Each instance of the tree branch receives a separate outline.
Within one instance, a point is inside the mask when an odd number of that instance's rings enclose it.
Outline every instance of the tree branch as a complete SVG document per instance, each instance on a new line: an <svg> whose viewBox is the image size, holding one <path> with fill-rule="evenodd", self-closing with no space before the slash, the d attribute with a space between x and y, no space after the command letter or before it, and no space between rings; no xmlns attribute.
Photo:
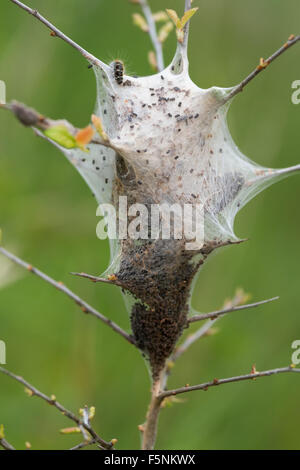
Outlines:
<svg viewBox="0 0 300 470"><path fill-rule="evenodd" d="M155 21L153 17L152 12L149 6L148 1L149 0L139 0L140 5L142 9L148 25L149 29L149 34L153 44L155 50L157 62L157 65L158 71L162 71L165 67L164 65L164 61L162 45L158 38Z"/></svg>
<svg viewBox="0 0 300 470"><path fill-rule="evenodd" d="M62 292L75 301L75 303L81 307L84 313L93 315L107 325L113 330L124 338L128 342L133 345L135 345L135 342L132 336L130 335L122 329L115 323L106 317L83 300L69 289L62 283L56 281L41 271L9 252L2 247L0 247L0 253L1 253L15 263L22 267L26 269L33 274L34 274L50 284L60 291Z"/></svg>
<svg viewBox="0 0 300 470"><path fill-rule="evenodd" d="M4 450L16 450L6 439L2 438L1 440L0 438L0 446L2 446Z"/></svg>
<svg viewBox="0 0 300 470"><path fill-rule="evenodd" d="M225 103L232 99L234 96L243 91L244 87L250 82L259 74L267 68L270 64L287 50L299 41L300 41L300 35L297 36L291 35L286 43L274 53L266 60L262 59L260 60L260 64L256 67L254 71L249 74L239 85L235 86L225 98L223 103Z"/></svg>
<svg viewBox="0 0 300 470"><path fill-rule="evenodd" d="M79 51L81 55L87 59L87 60L95 65L105 69L109 68L104 63L91 54L63 33L56 27L51 23L36 10L29 7L20 1L18 0L9 0L13 3L24 10L31 15L33 15L36 19L44 24L47 28L51 30L51 35L58 37L70 45L78 51Z"/></svg>
<svg viewBox="0 0 300 470"><path fill-rule="evenodd" d="M55 397L49 397L37 389L28 382L21 377L16 375L4 368L0 367L0 372L6 375L25 386L29 390L31 391L33 396L37 396L60 411L61 413L79 426L82 426L92 437L95 440L103 447L106 449L112 449L116 441L114 440L108 442L102 439L94 430L89 424L79 418L73 413L67 409L61 404L57 401Z"/></svg>
<svg viewBox="0 0 300 470"><path fill-rule="evenodd" d="M208 319L214 319L218 317L229 313L247 309L250 308L254 308L259 306L279 299L279 297L278 296L273 298L249 304L239 306L235 306L227 308L217 311L205 314L203 314L195 315L188 319L188 324Z"/></svg>
<svg viewBox="0 0 300 470"><path fill-rule="evenodd" d="M215 379L212 381L192 386L188 386L176 389L165 391L160 394L158 398L162 399L184 393L192 391L202 390L206 390L211 387L229 383L255 379L260 377L269 376L282 373L287 373L291 372L300 373L300 369L289 366L290 367L279 368L265 371L261 372L256 372L244 375L229 378L221 379Z"/></svg>

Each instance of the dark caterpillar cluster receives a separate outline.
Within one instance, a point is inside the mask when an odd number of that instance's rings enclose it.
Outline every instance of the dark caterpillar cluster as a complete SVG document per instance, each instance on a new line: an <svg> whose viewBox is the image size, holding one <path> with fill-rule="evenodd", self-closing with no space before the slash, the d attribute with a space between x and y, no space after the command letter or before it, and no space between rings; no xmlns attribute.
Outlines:
<svg viewBox="0 0 300 470"><path fill-rule="evenodd" d="M114 60L116 61L112 62L111 66L113 70L113 73L115 81L120 85L123 83L124 73L125 68L123 62L119 60Z"/></svg>
<svg viewBox="0 0 300 470"><path fill-rule="evenodd" d="M139 348L149 360L154 380L163 368L167 359L171 354L186 325L188 310L188 302L191 283L200 265L192 262L193 253L184 250L184 244L182 240L144 240L139 243L129 240L124 240L122 248L122 256L119 270L116 274L118 279L126 286L136 299L131 312L131 325L133 334Z"/></svg>

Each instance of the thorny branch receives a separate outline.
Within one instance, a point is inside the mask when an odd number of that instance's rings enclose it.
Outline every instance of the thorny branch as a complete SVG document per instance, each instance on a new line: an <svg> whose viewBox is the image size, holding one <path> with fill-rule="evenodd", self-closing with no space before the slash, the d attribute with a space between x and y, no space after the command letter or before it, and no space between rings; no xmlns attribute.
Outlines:
<svg viewBox="0 0 300 470"><path fill-rule="evenodd" d="M27 12L32 15L38 20L43 23L46 27L50 29L52 37L58 37L67 43L80 52L80 54L93 64L102 68L107 68L106 64L102 62L79 45L70 38L63 33L36 10L29 7L20 1L18 0L9 0Z"/></svg>
<svg viewBox="0 0 300 470"><path fill-rule="evenodd" d="M276 59L300 40L300 35L297 36L291 35L288 39L286 43L281 47L267 59L265 61L262 57L259 64L254 71L249 74L241 83L233 88L225 98L224 101L225 103L231 100L234 96L243 91L244 87L250 82L259 74L263 71Z"/></svg>
<svg viewBox="0 0 300 470"><path fill-rule="evenodd" d="M79 426L84 428L91 435L94 440L100 444L103 448L108 449L112 449L117 440L114 439L109 442L102 439L87 422L83 419L78 418L75 414L67 409L61 404L57 401L55 396L49 397L37 389L28 382L21 377L16 375L4 368L0 367L0 372L6 375L20 383L26 387L26 389L30 390L33 396L36 396L40 398L56 408L65 416L74 422Z"/></svg>
<svg viewBox="0 0 300 470"><path fill-rule="evenodd" d="M69 289L62 283L56 281L44 273L18 257L14 255L2 247L0 247L0 253L1 253L15 263L44 280L62 292L75 301L75 303L81 307L84 313L93 315L107 325L113 330L120 335L127 341L131 344L135 346L135 342L131 335L127 333L111 320L106 317L101 313L84 301L78 296Z"/></svg>
<svg viewBox="0 0 300 470"><path fill-rule="evenodd" d="M239 306L235 306L212 312L211 313L195 315L188 319L188 323L190 324L195 322L204 320L209 319L214 319L220 316L226 315L226 314L251 308L254 308L259 306L279 299L279 297L278 296L273 298L253 303Z"/></svg>
<svg viewBox="0 0 300 470"><path fill-rule="evenodd" d="M143 11L145 17L148 24L149 30L149 34L153 44L155 50L157 62L157 65L158 71L162 71L164 68L164 61L162 45L158 38L155 21L153 17L153 15L148 3L148 0L139 0L140 5Z"/></svg>
<svg viewBox="0 0 300 470"><path fill-rule="evenodd" d="M209 382L203 383L198 385L182 387L181 388L165 391L159 394L158 398L162 400L165 398L192 391L201 390L206 390L210 387L212 387L224 384L243 381L248 380L252 380L261 377L269 376L282 373L288 373L292 372L296 373L300 373L300 369L295 368L291 366L286 367L273 369L260 372L252 372L249 374L242 375L234 377L222 379L215 379Z"/></svg>

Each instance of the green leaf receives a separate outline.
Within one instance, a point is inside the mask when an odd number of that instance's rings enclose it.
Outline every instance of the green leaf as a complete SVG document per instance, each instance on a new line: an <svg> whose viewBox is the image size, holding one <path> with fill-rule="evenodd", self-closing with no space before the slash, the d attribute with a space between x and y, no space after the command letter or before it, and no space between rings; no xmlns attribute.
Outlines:
<svg viewBox="0 0 300 470"><path fill-rule="evenodd" d="M75 138L68 130L66 126L62 125L57 125L57 126L50 127L50 128L43 132L47 137L54 141L63 147L69 149L74 148L78 146Z"/></svg>

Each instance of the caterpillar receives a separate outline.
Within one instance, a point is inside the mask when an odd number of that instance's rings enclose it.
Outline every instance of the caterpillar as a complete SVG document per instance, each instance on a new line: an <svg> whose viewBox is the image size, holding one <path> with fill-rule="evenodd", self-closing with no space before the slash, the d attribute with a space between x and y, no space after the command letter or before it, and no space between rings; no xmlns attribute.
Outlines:
<svg viewBox="0 0 300 470"><path fill-rule="evenodd" d="M120 85L123 83L124 73L125 69L124 64L121 60L116 60L111 63L112 70L113 68L113 73L115 81Z"/></svg>

